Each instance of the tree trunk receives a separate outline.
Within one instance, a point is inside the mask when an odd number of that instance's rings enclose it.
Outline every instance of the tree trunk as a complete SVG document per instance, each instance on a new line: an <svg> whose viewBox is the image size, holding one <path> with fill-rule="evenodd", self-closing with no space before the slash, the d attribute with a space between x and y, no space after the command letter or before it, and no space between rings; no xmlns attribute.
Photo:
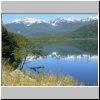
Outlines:
<svg viewBox="0 0 100 100"><path fill-rule="evenodd" d="M26 57L28 56L26 56L21 67L20 66L20 70L22 70L25 63L26 61Z"/></svg>

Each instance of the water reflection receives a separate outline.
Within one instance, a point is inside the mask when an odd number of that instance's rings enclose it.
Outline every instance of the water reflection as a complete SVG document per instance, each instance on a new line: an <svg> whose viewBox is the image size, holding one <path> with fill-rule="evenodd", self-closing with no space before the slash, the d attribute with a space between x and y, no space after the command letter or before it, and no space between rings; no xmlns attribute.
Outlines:
<svg viewBox="0 0 100 100"><path fill-rule="evenodd" d="M89 55L85 54L79 55L61 55L57 52L52 52L52 53L46 56L42 57L40 55L37 59L37 56L33 56L31 55L27 56L26 60L27 58L27 61L31 61L40 59L52 57L52 58L61 59L83 59L92 60L96 60L97 61L98 60L98 56L96 55Z"/></svg>
<svg viewBox="0 0 100 100"><path fill-rule="evenodd" d="M40 72L42 72L46 74L54 74L58 77L64 75L62 76L70 75L72 76L77 80L85 82L85 84L90 86L93 85L98 85L98 56L96 55L89 55L85 54L81 55L61 55L57 52L52 52L52 53L46 56L42 57L41 56L35 59L35 56L29 56L28 55L27 60L24 66L23 70L26 71L31 71L32 73L36 72L30 69L32 66L37 67L41 66L45 66L45 68L39 69L37 70Z"/></svg>
<svg viewBox="0 0 100 100"><path fill-rule="evenodd" d="M42 44L42 42L38 44L42 47L42 49L47 55L50 54L55 51L58 52L59 52L60 55L81 55L79 54L83 55L81 54L91 55L95 55L96 54L97 56L98 52L98 39L96 40L73 40L69 41L71 40L67 41L62 41L52 42L48 42L48 41L44 43L44 41Z"/></svg>

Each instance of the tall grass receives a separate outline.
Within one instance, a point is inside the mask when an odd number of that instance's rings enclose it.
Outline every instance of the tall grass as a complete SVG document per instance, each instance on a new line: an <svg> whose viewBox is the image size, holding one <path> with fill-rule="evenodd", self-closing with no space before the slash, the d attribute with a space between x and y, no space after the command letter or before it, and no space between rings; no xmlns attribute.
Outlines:
<svg viewBox="0 0 100 100"><path fill-rule="evenodd" d="M52 74L48 75L44 75L40 73L41 74L32 74L34 76L29 77L29 75L27 75L23 72L19 70L13 71L13 69L9 66L11 65L3 65L2 68L2 86L80 86L82 85L83 87L84 83L76 81L72 76L65 76L67 77L62 76L58 78L54 75L53 74L51 75ZM13 74L13 75L11 74L12 72ZM31 75L31 73L29 74Z"/></svg>

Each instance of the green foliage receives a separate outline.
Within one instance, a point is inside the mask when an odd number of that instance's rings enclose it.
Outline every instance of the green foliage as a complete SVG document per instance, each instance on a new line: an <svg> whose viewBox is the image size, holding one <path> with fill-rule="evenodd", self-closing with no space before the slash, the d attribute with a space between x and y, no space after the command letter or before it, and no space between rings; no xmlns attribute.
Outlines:
<svg viewBox="0 0 100 100"><path fill-rule="evenodd" d="M8 59L10 63L12 63L14 59L13 51L14 51L17 45L17 44L13 37L15 37L10 33L8 33L6 29L2 26L2 55L3 57Z"/></svg>
<svg viewBox="0 0 100 100"><path fill-rule="evenodd" d="M27 37L26 39L25 37L18 34L11 33L7 31L5 27L2 26L2 57L7 59L9 62L10 63L14 66L13 67L17 68L19 64L22 60L23 59L27 59L25 58L29 55L38 55L36 56L42 55L42 50L41 52L40 48L35 45L34 44L31 40L30 38L30 41Z"/></svg>

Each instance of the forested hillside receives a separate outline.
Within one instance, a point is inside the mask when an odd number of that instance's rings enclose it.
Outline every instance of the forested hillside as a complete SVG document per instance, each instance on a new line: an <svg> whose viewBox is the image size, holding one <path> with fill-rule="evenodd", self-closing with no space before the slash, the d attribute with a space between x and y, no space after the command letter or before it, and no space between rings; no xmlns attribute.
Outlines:
<svg viewBox="0 0 100 100"><path fill-rule="evenodd" d="M61 34L51 36L51 35L46 36L39 38L34 39L34 40L45 41L45 40L50 41L60 41L58 42L62 41L67 40L80 39L78 40L83 39L93 39L91 38L95 39L93 38L98 38L98 24L96 21L95 23L87 25L85 25L76 30L72 32L65 32Z"/></svg>
<svg viewBox="0 0 100 100"><path fill-rule="evenodd" d="M71 33L72 37L75 37L78 38L76 37L81 38L79 37L84 38L97 38L98 36L98 23L97 22L95 23L83 26Z"/></svg>

